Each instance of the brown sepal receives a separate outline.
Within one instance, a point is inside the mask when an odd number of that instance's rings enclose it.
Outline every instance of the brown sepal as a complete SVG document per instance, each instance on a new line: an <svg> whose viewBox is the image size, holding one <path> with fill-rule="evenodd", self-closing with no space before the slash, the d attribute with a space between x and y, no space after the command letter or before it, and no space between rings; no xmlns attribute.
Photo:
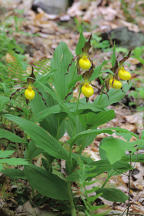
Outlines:
<svg viewBox="0 0 144 216"><path fill-rule="evenodd" d="M87 96L86 98L86 103L90 102L89 101L89 98Z"/></svg>
<svg viewBox="0 0 144 216"><path fill-rule="evenodd" d="M83 53L89 53L89 49L91 48L91 43L90 43L92 36L92 34L91 34L88 40L85 44L82 50Z"/></svg>
<svg viewBox="0 0 144 216"><path fill-rule="evenodd" d="M131 49L128 53L128 55L124 57L124 58L119 61L120 66L122 64L130 57L132 51Z"/></svg>
<svg viewBox="0 0 144 216"><path fill-rule="evenodd" d="M109 91L109 82L110 78L105 80L105 84L107 92Z"/></svg>
<svg viewBox="0 0 144 216"><path fill-rule="evenodd" d="M30 85L28 84L33 84L34 83L36 78L34 74L34 67L32 65L32 73L30 75L27 79L27 84Z"/></svg>
<svg viewBox="0 0 144 216"><path fill-rule="evenodd" d="M23 89L25 89L25 87L20 87L22 88L19 88L14 92L10 95L10 101L12 98L15 94Z"/></svg>
<svg viewBox="0 0 144 216"><path fill-rule="evenodd" d="M26 101L27 106L29 104L29 100L28 99L25 99Z"/></svg>
<svg viewBox="0 0 144 216"><path fill-rule="evenodd" d="M84 80L88 80L91 76L93 72L94 66L92 61L91 60L92 64L91 68L87 71L83 72L82 75L84 79Z"/></svg>
<svg viewBox="0 0 144 216"><path fill-rule="evenodd" d="M111 69L114 74L115 78L118 79L118 70L117 72L119 65L122 65L130 56L132 51L131 49L128 53L128 55L121 59L118 63L117 59L116 62L113 68Z"/></svg>

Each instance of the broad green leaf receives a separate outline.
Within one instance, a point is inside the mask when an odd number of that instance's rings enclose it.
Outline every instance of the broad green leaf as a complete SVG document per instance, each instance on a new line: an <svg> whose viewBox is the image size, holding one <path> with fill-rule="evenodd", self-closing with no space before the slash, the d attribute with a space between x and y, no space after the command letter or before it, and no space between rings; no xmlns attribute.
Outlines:
<svg viewBox="0 0 144 216"><path fill-rule="evenodd" d="M33 115L32 117L34 118L36 114L45 109L46 106L45 105L43 99L42 101L42 96L37 93L36 94L34 100L31 101L31 107Z"/></svg>
<svg viewBox="0 0 144 216"><path fill-rule="evenodd" d="M9 165L15 166L20 165L28 165L28 161L24 160L26 159L20 158L9 158L7 159L0 159L0 164L5 164L5 163Z"/></svg>
<svg viewBox="0 0 144 216"><path fill-rule="evenodd" d="M76 54L77 56L81 54L82 54L82 50L85 44L86 40L82 32L83 31L81 31L79 40L76 47Z"/></svg>
<svg viewBox="0 0 144 216"><path fill-rule="evenodd" d="M70 182L75 182L79 180L80 176L80 172L81 171L77 170L73 172L68 176L67 176L66 180Z"/></svg>
<svg viewBox="0 0 144 216"><path fill-rule="evenodd" d="M110 89L109 93L108 91L109 99L109 105L111 105L111 104L119 102L125 95L125 92L121 91L123 90L118 90L111 88L113 89Z"/></svg>
<svg viewBox="0 0 144 216"><path fill-rule="evenodd" d="M66 150L62 147L60 142L58 141L45 130L39 126L32 122L28 120L23 119L12 115L6 114L8 115L5 115L6 118L14 122L20 126L24 131L24 132L28 134L34 142L34 143L37 147L42 149L50 155L56 158L62 159L67 159L67 154Z"/></svg>
<svg viewBox="0 0 144 216"><path fill-rule="evenodd" d="M85 98L83 98L79 100L78 106L77 108L77 103L72 103L70 104L66 103L64 104L70 112L76 112L76 110L81 111L81 112L85 110L90 110L95 112L104 111L104 109L106 106L103 108L100 104L92 103L85 103Z"/></svg>
<svg viewBox="0 0 144 216"><path fill-rule="evenodd" d="M93 80L99 77L101 73L102 68L107 62L108 61L104 61L103 63L94 68L94 70L90 78L90 80Z"/></svg>
<svg viewBox="0 0 144 216"><path fill-rule="evenodd" d="M49 94L53 99L54 100L58 102L59 103L61 103L61 100L58 96L55 91L48 86L39 81L36 81L35 86L39 88L41 88L42 91Z"/></svg>
<svg viewBox="0 0 144 216"><path fill-rule="evenodd" d="M80 119L80 115L76 114L74 114L72 119L70 118L66 118L65 121L65 129L68 133L70 137L74 136L74 135L86 130L86 122L82 119ZM83 145L83 148L91 143L92 143L92 142L95 137L95 135L90 135L92 136L82 136L80 137L76 140L76 144L81 146L82 147Z"/></svg>
<svg viewBox="0 0 144 216"><path fill-rule="evenodd" d="M13 133L9 131L4 129L0 129L0 138L4 138L13 142L18 143L25 143L26 141L21 138Z"/></svg>
<svg viewBox="0 0 144 216"><path fill-rule="evenodd" d="M14 152L13 150L3 150L5 151L1 150L0 151L0 158L6 158L12 155Z"/></svg>
<svg viewBox="0 0 144 216"><path fill-rule="evenodd" d="M109 93L108 91L108 96L105 94L104 94L97 96L94 102L95 105L101 107L101 108L105 108L114 103L116 103L120 101L125 95L124 91L123 93L122 90L110 89Z"/></svg>
<svg viewBox="0 0 144 216"><path fill-rule="evenodd" d="M98 134L105 133L111 134L114 132L112 130L106 129L90 129L83 131L77 134L71 138L68 142L71 144L74 144L72 143L76 142L76 140L83 136L90 136L94 134L96 137Z"/></svg>
<svg viewBox="0 0 144 216"><path fill-rule="evenodd" d="M72 62L72 63L69 67L68 72L65 76L65 81L67 84L66 94L70 93L75 86L76 83L82 79L82 76L78 75L77 71L77 67L76 62Z"/></svg>
<svg viewBox="0 0 144 216"><path fill-rule="evenodd" d="M78 116L81 118L77 119L75 118L74 123L69 119L65 121L66 123L66 129L70 137L75 136L77 136L76 141L75 139L76 144L81 146L82 150L83 149L87 146L92 143L96 136L99 131L90 131L90 129L95 128L100 125L114 118L114 113L112 109L111 111L109 111L101 112L97 114L93 112L89 112L86 114L82 114ZM79 133L81 134L79 137ZM76 115L74 116L76 117ZM75 127L75 131L74 129ZM88 132L87 130L88 128ZM76 134L78 135L75 135ZM70 141L71 143L71 140Z"/></svg>
<svg viewBox="0 0 144 216"><path fill-rule="evenodd" d="M133 50L134 58L138 59L140 63L144 64L144 58L143 60L142 55L144 50L144 46L140 46L142 47L137 47Z"/></svg>
<svg viewBox="0 0 144 216"><path fill-rule="evenodd" d="M133 143L126 142L120 139L116 138L114 138L110 136L111 137L107 137L102 140L100 145L100 149L104 150L105 154L106 154L107 158L111 164L112 164L120 160L121 160L122 157L125 156L126 151L130 150L131 151L135 151L135 149Z"/></svg>
<svg viewBox="0 0 144 216"><path fill-rule="evenodd" d="M39 148L37 148L34 144L32 140L29 144L28 142L28 145L24 154L24 156L28 161L32 161L33 158L37 156L41 153L43 152L43 150Z"/></svg>
<svg viewBox="0 0 144 216"><path fill-rule="evenodd" d="M12 169L8 168L10 169L3 169L1 172L7 176L13 179L26 179L25 174L24 176L24 171L17 169Z"/></svg>
<svg viewBox="0 0 144 216"><path fill-rule="evenodd" d="M9 102L9 98L4 96L0 96L0 102L1 100L0 106L0 110L2 110L5 105Z"/></svg>
<svg viewBox="0 0 144 216"><path fill-rule="evenodd" d="M126 162L121 159L121 161L118 161L112 165L113 170L115 171L114 175L119 175L123 173L127 172L127 171L132 169L132 166L130 166L129 162ZM129 156L129 160L130 162L130 158Z"/></svg>
<svg viewBox="0 0 144 216"><path fill-rule="evenodd" d="M44 128L43 129L47 130L51 135L58 138L57 135L58 134L57 132L59 127L62 120L62 116L64 115L59 116L54 114L61 112L59 111L62 110L62 111L65 109L60 109L60 105L55 105L55 103L57 103L49 93L47 95L47 90L46 91L41 88L41 86L40 85L39 90L40 91L42 95L41 97L38 93L35 98L31 103L33 113L32 120L34 121L38 121L40 122L40 126ZM45 86L46 88L47 89L47 87L52 91L49 86ZM61 103L62 102L58 103L61 104ZM53 93L55 94L54 91ZM57 109L58 107L58 111Z"/></svg>
<svg viewBox="0 0 144 216"><path fill-rule="evenodd" d="M57 104L57 105L52 106L44 109L41 111L37 113L34 113L34 117L33 115L35 121L41 122L39 121L41 121L47 117L52 114L54 114L58 113L62 111L61 107Z"/></svg>
<svg viewBox="0 0 144 216"><path fill-rule="evenodd" d="M64 99L66 95L67 91L67 84L65 78L66 75L68 71L68 66L72 63L72 59L73 57L66 44L62 42L55 50L53 58L51 64L51 70L54 75L54 84L57 94L62 99Z"/></svg>
<svg viewBox="0 0 144 216"><path fill-rule="evenodd" d="M0 171L1 173L3 169L3 165L1 164L0 164Z"/></svg>
<svg viewBox="0 0 144 216"><path fill-rule="evenodd" d="M127 84L127 83L123 85L123 92L122 90L110 89L108 93L108 97L106 94L102 94L96 97L96 98L93 104L94 105L98 108L99 106L99 110L100 109L104 108L103 109L114 103L116 103L120 101L125 95L127 91L128 91L131 86L131 83Z"/></svg>
<svg viewBox="0 0 144 216"><path fill-rule="evenodd" d="M124 193L118 189L112 188L104 188L100 189L96 192L98 193L102 193L102 194L101 196L106 199L110 201L117 202L125 202L128 198L128 196Z"/></svg>
<svg viewBox="0 0 144 216"><path fill-rule="evenodd" d="M114 110L109 110L107 111L103 111L98 113L98 114L93 112L89 112L86 114L81 115L81 119L82 117L86 123L87 124L89 128L95 128L113 119L114 117L115 119L115 115Z"/></svg>
<svg viewBox="0 0 144 216"><path fill-rule="evenodd" d="M114 103L119 102L126 94L130 88L132 84L130 81L129 83L125 83L122 88L124 89L122 90L110 89L109 93L108 91L109 99L109 105L113 104Z"/></svg>
<svg viewBox="0 0 144 216"><path fill-rule="evenodd" d="M105 94L101 94L97 96L93 103L93 105L95 105L98 109L99 107L99 112L101 109L101 112L103 108L103 110L110 105L110 98L107 98L109 97Z"/></svg>
<svg viewBox="0 0 144 216"><path fill-rule="evenodd" d="M36 95L35 100L32 100L32 104L33 102L38 103L40 103L40 106L43 108L38 110L39 111L40 111L46 107L47 106L52 106L56 104L57 104L56 94L54 89L53 88L49 83L51 81L47 80L46 82L44 81L45 82L36 81L36 84L35 84L38 90L39 94Z"/></svg>
<svg viewBox="0 0 144 216"><path fill-rule="evenodd" d="M39 168L35 166L26 166L24 170L24 172L28 180L33 188L43 195L54 199L61 200L68 200L67 185L65 181L61 179L57 176L48 172L41 168Z"/></svg>

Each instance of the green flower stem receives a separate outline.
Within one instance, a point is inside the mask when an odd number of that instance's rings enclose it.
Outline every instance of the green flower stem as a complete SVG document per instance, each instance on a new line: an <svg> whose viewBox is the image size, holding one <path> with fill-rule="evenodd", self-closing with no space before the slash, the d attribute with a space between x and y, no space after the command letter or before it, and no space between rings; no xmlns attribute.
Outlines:
<svg viewBox="0 0 144 216"><path fill-rule="evenodd" d="M69 198L71 209L71 216L76 216L76 211L75 206L73 200L72 191L71 190L71 186L70 182L67 182L68 192Z"/></svg>
<svg viewBox="0 0 144 216"><path fill-rule="evenodd" d="M71 210L71 216L76 216L76 211L75 206L73 201L73 197L72 193L71 184L70 182L67 182L67 186L68 190L69 199ZM68 172L71 173L72 169L72 145L70 145L69 154L68 168Z"/></svg>
<svg viewBox="0 0 144 216"><path fill-rule="evenodd" d="M76 106L76 114L78 111L78 109L80 97L81 91L81 87L79 87L79 93Z"/></svg>
<svg viewBox="0 0 144 216"><path fill-rule="evenodd" d="M73 201L73 197L71 187L71 183L69 182L67 182L68 192L69 198L71 209L71 216L76 216L76 211L75 206ZM68 171L71 172L72 168L72 144L70 144L69 157L68 167ZM81 91L79 91L79 94L76 106L76 112L77 114L78 110L80 95ZM73 122L73 118L71 115L70 117L72 120Z"/></svg>
<svg viewBox="0 0 144 216"><path fill-rule="evenodd" d="M101 189L104 188L107 183L113 174L113 171L111 171L108 175L106 179L101 187Z"/></svg>
<svg viewBox="0 0 144 216"><path fill-rule="evenodd" d="M70 144L69 157L69 161L70 167L69 168L71 172L72 166L72 145Z"/></svg>

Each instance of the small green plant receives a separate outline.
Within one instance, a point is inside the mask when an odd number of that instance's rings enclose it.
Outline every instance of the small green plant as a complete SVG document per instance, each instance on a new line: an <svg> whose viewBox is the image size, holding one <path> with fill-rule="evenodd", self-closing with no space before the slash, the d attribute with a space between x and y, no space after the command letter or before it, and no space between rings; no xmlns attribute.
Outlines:
<svg viewBox="0 0 144 216"><path fill-rule="evenodd" d="M135 89L131 90L129 96L132 96L133 97L133 101L129 104L132 106L135 105L138 111L142 111L144 110L143 105L144 94L143 85L143 77L140 76L143 76L141 72L142 67L143 69L144 63L143 57L144 46L140 46L142 47L137 47L133 50L132 55L133 58L138 60L140 65L140 71L137 70L135 71L136 77L133 81L133 85Z"/></svg>
<svg viewBox="0 0 144 216"><path fill-rule="evenodd" d="M122 89L115 89L112 81L110 89L109 83L110 79L119 79L118 74L118 70L129 57L130 51L119 63L117 60L114 46L111 61L112 67L109 73L102 72L102 67L108 63L104 61L101 65L95 66L89 56L89 50L91 46L91 37L87 42L81 31L79 42L76 48L76 56L73 56L65 43L61 43L56 49L54 53L50 68L48 66L48 73L37 76L33 83L35 90L35 97L31 97L29 104L31 108L31 116L27 119L9 114L3 115L5 119L11 121L22 129L28 138L26 142L25 158L30 163L24 166L24 170L17 174L14 169L10 170L4 169L3 172L9 176L17 178L24 178L28 180L33 189L35 189L41 194L47 197L58 200L68 200L70 208L68 209L69 215L76 216L79 208L75 202L75 196L72 189L73 182L80 186L80 195L85 205L84 214L88 216L98 215L97 210L103 206L93 206L94 200L101 196L108 200L116 202L126 202L128 196L118 189L110 187L106 187L107 183L111 177L128 171L132 169L131 163L129 155L131 155L131 161L139 161L144 160L143 156L138 159L139 154L135 157L136 150L142 147L138 136L127 130L119 128L102 128L102 125L115 118L114 110L108 109L108 106L119 101L123 98L131 85L126 81L118 81L123 84ZM101 141L99 149L100 161L94 161L83 154L83 150L92 143L96 136L102 133L110 135ZM85 186L96 181L98 176L103 173L107 174L106 180L99 185L95 185L90 191ZM83 56L88 56L90 64L84 68L79 65L79 61ZM42 154L42 165L39 167L33 164L33 159ZM89 101L94 92L94 89L98 89L99 93L93 102ZM74 98L73 93L74 88L78 90L78 96ZM124 138L112 138L114 133ZM133 143L129 140L133 136L137 139ZM63 138L67 132L68 138L65 142ZM100 81L99 86L92 81ZM90 192L94 192L94 196L89 196ZM85 97L81 98L81 92ZM101 215L106 215L104 211ZM65 165L62 167L61 162Z"/></svg>
<svg viewBox="0 0 144 216"><path fill-rule="evenodd" d="M92 47L100 49L106 49L110 47L110 44L108 40L106 40L102 41L102 38L96 34L93 34L92 37L91 43Z"/></svg>
<svg viewBox="0 0 144 216"><path fill-rule="evenodd" d="M133 51L133 57L138 60L141 64L144 64L144 58L143 60L144 54L143 56L144 50L144 46L140 46L142 47L136 47Z"/></svg>

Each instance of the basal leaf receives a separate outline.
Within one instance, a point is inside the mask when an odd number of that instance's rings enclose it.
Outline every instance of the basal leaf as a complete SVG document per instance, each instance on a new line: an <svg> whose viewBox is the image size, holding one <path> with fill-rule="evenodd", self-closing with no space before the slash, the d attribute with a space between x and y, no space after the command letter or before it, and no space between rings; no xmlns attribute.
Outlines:
<svg viewBox="0 0 144 216"><path fill-rule="evenodd" d="M5 151L0 150L0 158L6 158L12 155L14 152L13 150L3 150Z"/></svg>
<svg viewBox="0 0 144 216"><path fill-rule="evenodd" d="M39 148L37 148L34 144L32 140L31 142L29 142L25 152L24 155L24 156L28 161L32 161L33 158L37 156L41 153L43 152L43 150Z"/></svg>
<svg viewBox="0 0 144 216"><path fill-rule="evenodd" d="M0 164L5 164L5 163L9 165L15 166L20 165L28 165L28 161L24 160L26 159L20 158L9 158L7 159L0 159Z"/></svg>
<svg viewBox="0 0 144 216"><path fill-rule="evenodd" d="M33 115L35 121L41 122L39 121L41 121L50 115L53 114L59 113L61 110L61 108L58 104L50 107L48 107L37 113L34 113L34 117Z"/></svg>
<svg viewBox="0 0 144 216"><path fill-rule="evenodd" d="M24 171L18 169L14 169L10 168L12 169L8 168L10 169L4 169L3 168L2 173L9 177L13 179L26 179L25 174L24 176Z"/></svg>
<svg viewBox="0 0 144 216"><path fill-rule="evenodd" d="M6 114L5 117L19 125L24 131L24 132L28 134L34 142L34 143L37 147L42 149L50 155L57 158L61 158L66 159L67 157L67 153L63 147L62 147L60 142L58 141L45 130L39 126L34 123L34 122L27 120L11 115Z"/></svg>
<svg viewBox="0 0 144 216"><path fill-rule="evenodd" d="M54 199L61 200L68 200L67 185L65 181L61 179L57 176L48 172L41 168L39 168L35 166L26 166L24 170L25 175L28 180L33 188L43 195Z"/></svg>
<svg viewBox="0 0 144 216"><path fill-rule="evenodd" d="M4 138L13 142L18 143L23 143L26 141L24 140L18 136L13 133L9 131L4 129L0 129L0 138Z"/></svg>

